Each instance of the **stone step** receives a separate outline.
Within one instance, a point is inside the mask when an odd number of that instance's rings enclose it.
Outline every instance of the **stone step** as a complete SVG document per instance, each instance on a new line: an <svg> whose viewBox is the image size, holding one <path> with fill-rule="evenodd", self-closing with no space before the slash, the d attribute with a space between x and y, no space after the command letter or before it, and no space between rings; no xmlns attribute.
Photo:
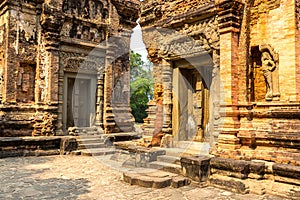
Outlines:
<svg viewBox="0 0 300 200"><path fill-rule="evenodd" d="M116 123L119 127L121 131L128 132L135 130L133 128L133 124L132 126L128 125L128 124L124 126L119 124L117 121Z"/></svg>
<svg viewBox="0 0 300 200"><path fill-rule="evenodd" d="M174 142L173 145L174 148L187 149L185 150L197 151L208 152L210 148L210 144L208 143L203 142L187 141L180 141L178 142Z"/></svg>
<svg viewBox="0 0 300 200"><path fill-rule="evenodd" d="M98 138L82 138L75 140L79 143L77 144L91 144L100 143L104 143L105 139L103 139L96 137Z"/></svg>
<svg viewBox="0 0 300 200"><path fill-rule="evenodd" d="M162 148L166 151L166 155L171 156L179 157L186 156L194 156L205 155L209 155L209 152L205 150L204 151L198 150L194 150L178 148Z"/></svg>
<svg viewBox="0 0 300 200"><path fill-rule="evenodd" d="M141 137L142 136L135 132L124 132L120 133L116 133L104 135L106 136L106 140L108 140L112 142L127 141L136 139L140 139Z"/></svg>
<svg viewBox="0 0 300 200"><path fill-rule="evenodd" d="M75 127L73 128L79 131L92 132L94 131L97 132L100 130L96 127Z"/></svg>
<svg viewBox="0 0 300 200"><path fill-rule="evenodd" d="M122 163L130 159L131 157L130 153L127 151L120 150L116 150L116 152L111 156L110 160L119 161L117 162L122 162Z"/></svg>
<svg viewBox="0 0 300 200"><path fill-rule="evenodd" d="M77 156L81 155L81 150L78 150L70 152L70 155Z"/></svg>
<svg viewBox="0 0 300 200"><path fill-rule="evenodd" d="M107 155L115 153L115 149L111 148L100 148L98 149L89 149L81 150L81 154L79 155L86 156L98 156Z"/></svg>
<svg viewBox="0 0 300 200"><path fill-rule="evenodd" d="M96 131L83 131L78 133L79 136L84 135L96 136L100 134Z"/></svg>
<svg viewBox="0 0 300 200"><path fill-rule="evenodd" d="M163 155L164 156L159 156L157 157L157 161L168 163L180 165L180 157L175 156Z"/></svg>
<svg viewBox="0 0 300 200"><path fill-rule="evenodd" d="M78 135L82 136L81 135L87 136L89 135L91 136L95 135L99 135L103 134L103 130L101 128L97 127L69 127L68 130L69 134L78 136Z"/></svg>
<svg viewBox="0 0 300 200"><path fill-rule="evenodd" d="M138 173L133 172L125 173L123 175L123 180L128 183L132 185L138 185L143 187L152 188L157 188L157 189L171 186L175 188L177 188L185 186L190 184L191 182L189 179L172 173L165 172L158 170L158 171L150 173Z"/></svg>
<svg viewBox="0 0 300 200"><path fill-rule="evenodd" d="M162 170L164 171L173 173L178 174L182 174L182 170L180 165L176 164L169 163L157 161L153 161L155 162L150 162L149 165L150 168Z"/></svg>
<svg viewBox="0 0 300 200"><path fill-rule="evenodd" d="M78 145L78 150L87 149L103 148L107 147L106 146L104 143L100 143L96 142L98 143L82 143Z"/></svg>
<svg viewBox="0 0 300 200"><path fill-rule="evenodd" d="M209 154L209 152L205 151L190 150L185 150L181 155L181 157L186 156L208 156Z"/></svg>

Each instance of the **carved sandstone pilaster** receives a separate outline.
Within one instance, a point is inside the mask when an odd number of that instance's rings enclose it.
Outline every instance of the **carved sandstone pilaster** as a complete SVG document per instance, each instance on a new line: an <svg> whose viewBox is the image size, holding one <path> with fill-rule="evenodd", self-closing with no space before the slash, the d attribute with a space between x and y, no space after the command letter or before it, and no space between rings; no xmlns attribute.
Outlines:
<svg viewBox="0 0 300 200"><path fill-rule="evenodd" d="M241 18L244 4L239 1L235 0L217 0L218 18L218 23L220 35L220 78L221 86L220 91L221 99L221 110L220 114L224 121L223 125L219 128L220 134L218 138L218 149L236 149L240 148L240 141L237 137L239 126L239 121L236 115L239 109L236 106L238 99L238 53L238 45L240 28Z"/></svg>

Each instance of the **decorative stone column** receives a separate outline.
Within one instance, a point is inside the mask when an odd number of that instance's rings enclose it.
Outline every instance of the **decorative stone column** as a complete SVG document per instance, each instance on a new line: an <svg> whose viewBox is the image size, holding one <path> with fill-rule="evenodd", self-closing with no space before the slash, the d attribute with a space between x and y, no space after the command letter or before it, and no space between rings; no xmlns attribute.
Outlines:
<svg viewBox="0 0 300 200"><path fill-rule="evenodd" d="M230 150L239 149L240 147L240 142L237 136L240 124L239 123L237 102L238 104L238 47L239 37L241 18L244 4L237 0L217 0L218 16L218 21L220 36L220 78L221 86L220 90L222 96L220 105L221 109L220 113L224 123L219 129L220 134L218 138L218 153L226 149Z"/></svg>
<svg viewBox="0 0 300 200"><path fill-rule="evenodd" d="M108 46L106 56L105 81L104 88L105 92L104 99L105 104L104 107L104 128L106 133L119 132L130 132L134 130L134 119L131 113L130 102L130 77L129 54L129 47L131 31L126 30L118 36L113 37L108 40Z"/></svg>
<svg viewBox="0 0 300 200"><path fill-rule="evenodd" d="M112 44L107 44L106 59L105 63L104 78L104 83L105 81L104 88L104 103L103 107L104 111L103 118L103 124L105 133L109 133L112 132L112 127L116 126L115 125L113 118L111 104L113 88L113 79L112 75L113 73L112 66L113 68L112 63L114 59L114 55L113 46Z"/></svg>
<svg viewBox="0 0 300 200"><path fill-rule="evenodd" d="M102 69L101 72L99 69L98 73L97 88L97 94L96 111L96 120L95 125L98 127L103 127L103 114L104 96L104 77Z"/></svg>
<svg viewBox="0 0 300 200"><path fill-rule="evenodd" d="M163 96L163 112L164 110L163 117L163 128L162 130L164 134L172 134L172 89L173 69L171 63L165 60L162 60L162 66L161 66L163 70L162 75L162 82L164 91Z"/></svg>

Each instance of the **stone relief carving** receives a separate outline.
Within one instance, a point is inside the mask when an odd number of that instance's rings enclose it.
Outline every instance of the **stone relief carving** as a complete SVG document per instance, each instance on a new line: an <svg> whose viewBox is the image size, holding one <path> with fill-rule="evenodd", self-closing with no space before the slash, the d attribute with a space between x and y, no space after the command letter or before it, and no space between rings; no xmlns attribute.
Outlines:
<svg viewBox="0 0 300 200"><path fill-rule="evenodd" d="M108 16L108 2L105 0L106 1L92 0L64 0L63 3L62 8L63 12L69 15L75 16L79 18L89 19L96 20L106 20Z"/></svg>
<svg viewBox="0 0 300 200"><path fill-rule="evenodd" d="M35 83L35 78L36 66L35 64L21 63L20 64L20 65L17 72L18 72L17 83L17 102L22 102L24 103L33 102L35 98L34 99Z"/></svg>
<svg viewBox="0 0 300 200"><path fill-rule="evenodd" d="M77 73L78 72L82 72L93 73L102 72L104 68L104 58L102 58L94 56L88 56L84 57L84 55L76 53L73 53L61 52L61 63L64 70L65 71Z"/></svg>
<svg viewBox="0 0 300 200"><path fill-rule="evenodd" d="M274 100L278 100L280 96L279 89L279 85L278 80L279 82L278 74L278 70L279 58L278 54L274 52L273 48L269 45L264 44L259 46L259 49L261 53L262 71L265 79L267 91L265 98L268 101Z"/></svg>
<svg viewBox="0 0 300 200"><path fill-rule="evenodd" d="M63 25L62 29L60 34L63 36L68 37L70 37L70 33L72 29L72 23L70 22L65 22Z"/></svg>
<svg viewBox="0 0 300 200"><path fill-rule="evenodd" d="M62 28L61 35L67 37L90 41L94 42L99 43L105 40L106 39L106 35L105 30L104 30L100 28L96 28L85 26L84 26L79 22L73 23L69 22L65 22Z"/></svg>
<svg viewBox="0 0 300 200"><path fill-rule="evenodd" d="M218 30L218 22L216 17L207 20L201 21L196 23L192 25L185 24L184 28L179 32L181 32L186 35L193 37L197 42L200 45L207 51L212 50L217 50L219 49L219 45L220 37Z"/></svg>
<svg viewBox="0 0 300 200"><path fill-rule="evenodd" d="M191 54L197 52L201 52L204 50L200 47L202 46L196 46L196 45L195 41L191 38L187 38L186 36L182 35L178 35L178 33L171 34L173 35L162 34L160 38L165 38L165 41L162 39L162 46L158 49L160 49L160 53L161 55L172 56L182 56L187 54ZM168 39L171 38L173 39ZM197 49L194 48L196 47Z"/></svg>
<svg viewBox="0 0 300 200"><path fill-rule="evenodd" d="M0 44L2 44L4 42L5 38L5 31L6 33L5 29L5 25L1 25L3 26L0 26Z"/></svg>
<svg viewBox="0 0 300 200"><path fill-rule="evenodd" d="M49 86L48 85L48 81L49 73L47 69L47 64L50 63L49 57L49 53L50 52L46 51L45 45L45 41L41 41L40 49L41 53L40 55L41 65L39 69L39 78L41 78L37 81L39 81L39 98L41 101L45 101L46 100L48 96L47 91Z"/></svg>
<svg viewBox="0 0 300 200"><path fill-rule="evenodd" d="M163 98L164 88L162 84L156 83L154 86L154 96L156 101L157 101L161 100L162 102Z"/></svg>
<svg viewBox="0 0 300 200"><path fill-rule="evenodd" d="M262 55L261 59L262 63L262 68L263 74L265 78L266 84L267 89L266 100L272 100L273 94L273 89L272 91L273 84L272 77L272 73L275 69L276 67L274 62L269 52L263 52Z"/></svg>
<svg viewBox="0 0 300 200"><path fill-rule="evenodd" d="M160 35L159 42L161 40L159 50L160 48L160 54L164 55L173 56L180 56L192 54L202 53L215 51L219 51L219 40L218 23L216 18L212 18L207 20L196 23L192 25L185 24L185 26L177 31L171 31L163 29L159 31Z"/></svg>
<svg viewBox="0 0 300 200"><path fill-rule="evenodd" d="M202 6L211 2L214 2L210 0L182 0L180 1L175 1L168 3L164 4L166 5L161 6L161 12L163 12L165 16L170 17L175 16L180 14L185 13L193 9L196 9L202 7Z"/></svg>
<svg viewBox="0 0 300 200"><path fill-rule="evenodd" d="M117 80L115 86L114 84L113 95L113 103L128 103L128 99L130 90L130 87L127 80L126 81L127 76L125 75L119 79Z"/></svg>
<svg viewBox="0 0 300 200"><path fill-rule="evenodd" d="M34 116L33 122L32 120L34 131L33 129L32 136L51 136L55 134L54 129L55 131L54 121L56 120L56 116L48 112L40 113L42 112L37 112Z"/></svg>
<svg viewBox="0 0 300 200"><path fill-rule="evenodd" d="M115 85L114 86L113 94L114 100L115 102L120 100L121 98L122 91L123 87L122 89L122 84L120 80L117 80Z"/></svg>
<svg viewBox="0 0 300 200"><path fill-rule="evenodd" d="M114 62L113 73L114 81L113 100L114 103L128 103L128 99L130 90L129 76L130 78L129 69L129 64L126 58L128 58L128 56L127 55L123 55Z"/></svg>

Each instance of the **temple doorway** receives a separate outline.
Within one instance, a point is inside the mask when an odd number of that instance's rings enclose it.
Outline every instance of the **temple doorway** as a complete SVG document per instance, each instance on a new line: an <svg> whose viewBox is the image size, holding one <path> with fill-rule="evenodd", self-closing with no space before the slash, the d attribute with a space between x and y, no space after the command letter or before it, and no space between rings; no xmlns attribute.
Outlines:
<svg viewBox="0 0 300 200"><path fill-rule="evenodd" d="M95 118L95 107L96 89L95 84L96 86L96 78L91 76L77 76L74 74L67 74L65 77L65 82L64 91L65 89L64 96L64 124L66 129L70 127L90 127L93 125Z"/></svg>
<svg viewBox="0 0 300 200"><path fill-rule="evenodd" d="M173 74L173 95L173 135L176 141L196 141L203 142L206 134L209 120L209 90L206 84L199 71L191 66L186 67L178 67L174 69Z"/></svg>

